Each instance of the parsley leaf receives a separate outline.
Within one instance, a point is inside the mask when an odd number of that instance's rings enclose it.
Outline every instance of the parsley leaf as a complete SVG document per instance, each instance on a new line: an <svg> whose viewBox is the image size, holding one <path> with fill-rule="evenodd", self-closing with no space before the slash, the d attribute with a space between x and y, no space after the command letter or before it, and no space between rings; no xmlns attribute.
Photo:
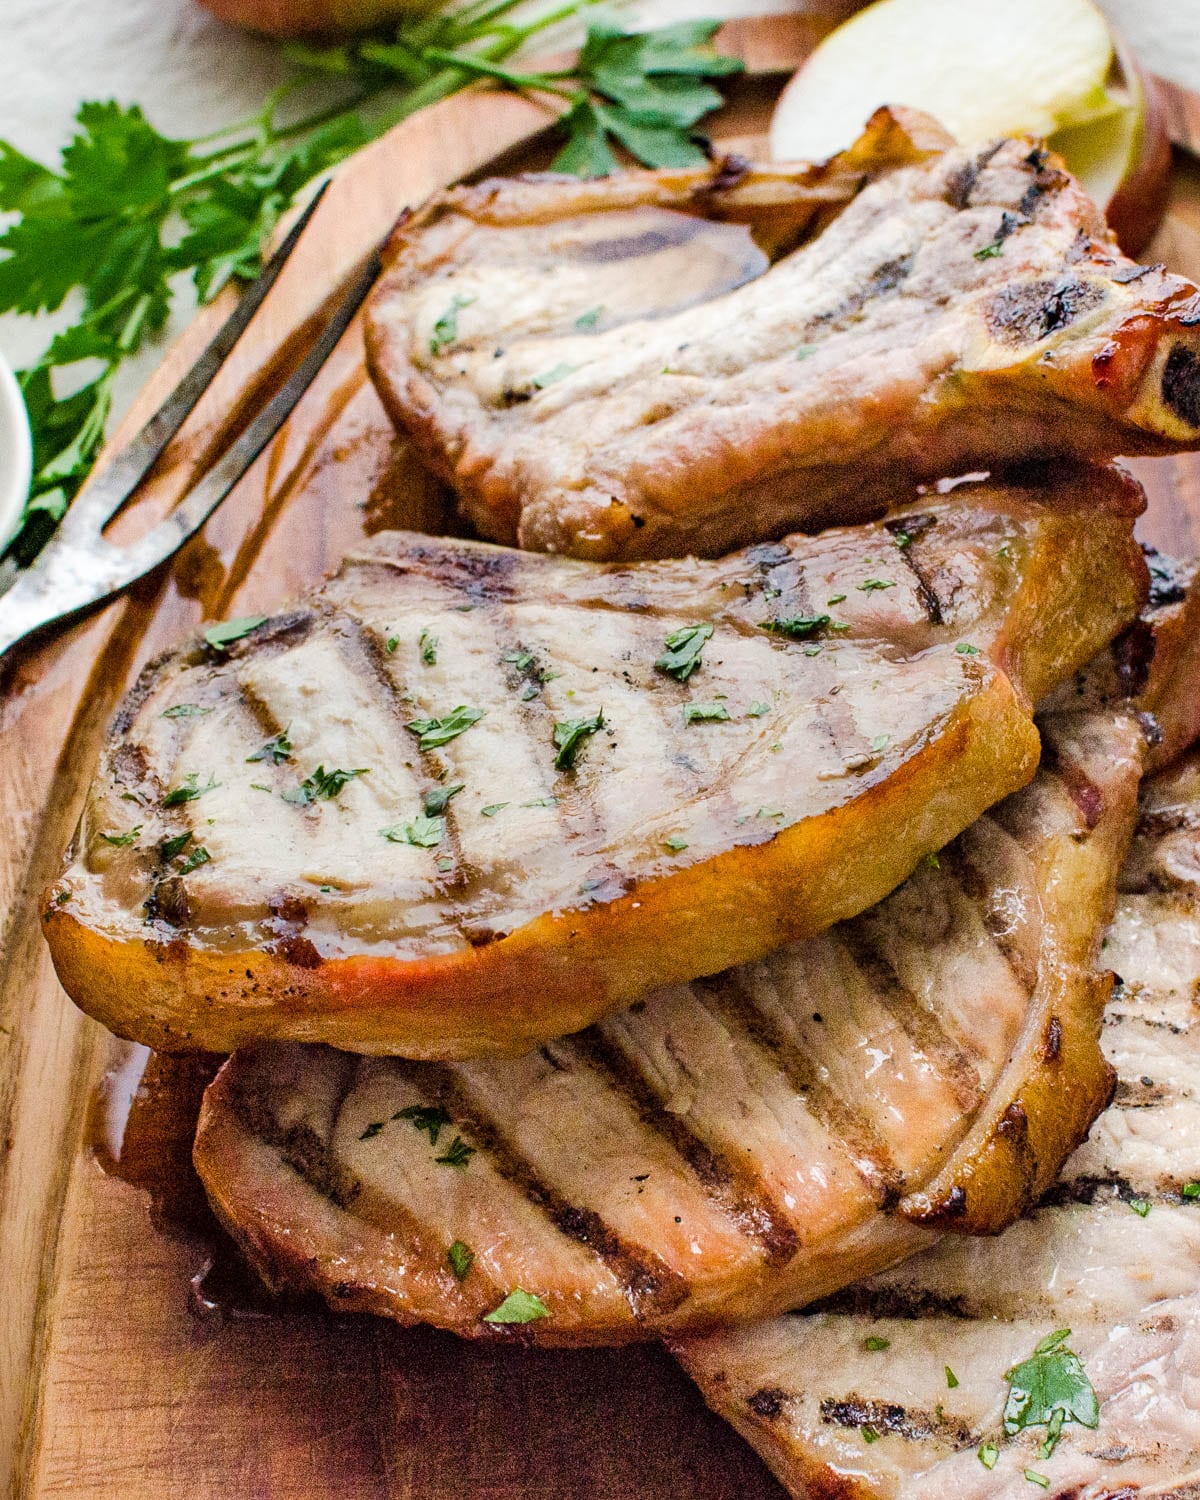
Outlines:
<svg viewBox="0 0 1200 1500"><path fill-rule="evenodd" d="M605 310L604 306L596 306L579 315L574 321L574 328L579 331L587 331L595 328Z"/></svg>
<svg viewBox="0 0 1200 1500"><path fill-rule="evenodd" d="M194 836L191 830L164 840L160 846L161 857L165 860L170 860L182 852L192 840Z"/></svg>
<svg viewBox="0 0 1200 1500"><path fill-rule="evenodd" d="M273 764L279 764L291 758L292 745L288 736L289 725L267 741L255 752L246 758L246 763L252 763L269 761Z"/></svg>
<svg viewBox="0 0 1200 1500"><path fill-rule="evenodd" d="M211 855L204 845L199 845L192 849L178 867L179 874L184 875L190 873L199 867L211 861Z"/></svg>
<svg viewBox="0 0 1200 1500"><path fill-rule="evenodd" d="M233 643L247 636L264 623L267 617L243 617L216 624L203 631L203 638L208 647L217 652L223 652Z"/></svg>
<svg viewBox="0 0 1200 1500"><path fill-rule="evenodd" d="M372 1139L378 1135L383 1131L385 1122L381 1121L369 1122L360 1135L359 1140L367 1140Z"/></svg>
<svg viewBox="0 0 1200 1500"><path fill-rule="evenodd" d="M432 817L443 813L451 799L465 789L465 784L460 783L447 787L439 787L425 791L423 799L423 810L426 815Z"/></svg>
<svg viewBox="0 0 1200 1500"><path fill-rule="evenodd" d="M524 1324L550 1315L549 1309L540 1298L517 1287L493 1310L483 1316L483 1321L495 1324Z"/></svg>
<svg viewBox="0 0 1200 1500"><path fill-rule="evenodd" d="M184 804L197 799L221 785L210 772L208 783L202 787L198 785L198 773L194 772L186 775L180 785L168 792L163 799L163 807L171 807Z"/></svg>
<svg viewBox="0 0 1200 1500"><path fill-rule="evenodd" d="M426 628L421 631L418 642L421 658L424 664L430 666L437 664L440 640ZM389 651L394 651L395 647L390 639L388 646Z"/></svg>
<svg viewBox="0 0 1200 1500"><path fill-rule="evenodd" d="M826 614L812 616L779 617L762 623L760 628L768 631L786 636L791 639L808 639L831 625L831 617Z"/></svg>
<svg viewBox="0 0 1200 1500"><path fill-rule="evenodd" d="M447 1252L447 1260L457 1280L461 1283L466 1277L475 1258L474 1252L461 1240L455 1240L450 1246Z"/></svg>
<svg viewBox="0 0 1200 1500"><path fill-rule="evenodd" d="M1182 1197L1186 1200L1191 1200L1200 1199L1200 1182L1190 1182L1183 1185L1182 1190Z"/></svg>
<svg viewBox="0 0 1200 1500"><path fill-rule="evenodd" d="M749 717L758 717L763 716L770 712L770 703L763 701L752 702L747 712Z"/></svg>
<svg viewBox="0 0 1200 1500"><path fill-rule="evenodd" d="M419 815L410 822L394 825L381 831L382 835L390 841L398 843L406 843L417 847L432 848L440 844L445 832L445 826L442 818Z"/></svg>
<svg viewBox="0 0 1200 1500"><path fill-rule="evenodd" d="M895 587L894 581L874 578L865 581L858 586L858 591L868 592L885 590Z"/></svg>
<svg viewBox="0 0 1200 1500"><path fill-rule="evenodd" d="M485 817L492 817L509 805L508 801L489 805L481 809L481 815Z"/></svg>
<svg viewBox="0 0 1200 1500"><path fill-rule="evenodd" d="M687 841L680 835L671 835L663 841L664 847L673 852L680 852L684 850L688 847Z"/></svg>
<svg viewBox="0 0 1200 1500"><path fill-rule="evenodd" d="M557 753L554 764L557 771L564 772L573 768L579 750L585 740L599 731L604 725L603 710L599 710L593 717L558 722L554 724L552 739Z"/></svg>
<svg viewBox="0 0 1200 1500"><path fill-rule="evenodd" d="M714 628L711 623L704 623L683 627L667 635L664 643L666 650L654 663L657 670L684 683L702 664L702 653L705 643L713 636Z"/></svg>
<svg viewBox="0 0 1200 1500"><path fill-rule="evenodd" d="M879 1336L869 1336L864 1339L864 1348L870 1352L880 1352L890 1348L890 1340Z"/></svg>
<svg viewBox="0 0 1200 1500"><path fill-rule="evenodd" d="M460 704L443 718L426 718L410 720L405 727L419 737L419 749L424 752L441 747L456 738L484 717L486 711Z"/></svg>
<svg viewBox="0 0 1200 1500"><path fill-rule="evenodd" d="M1067 1420L1094 1429L1099 1423L1099 1408L1096 1394L1078 1356L1064 1346L1071 1330L1063 1328L1038 1343L1032 1356L1006 1372L1009 1391L1003 1415L1004 1431L1010 1436L1031 1426L1048 1426L1057 1419L1058 1428Z"/></svg>
<svg viewBox="0 0 1200 1500"><path fill-rule="evenodd" d="M186 718L202 716L213 712L211 708L189 703L182 703L173 706L164 711L161 716L169 719Z"/></svg>
<svg viewBox="0 0 1200 1500"><path fill-rule="evenodd" d="M461 1136L457 1136L444 1154L434 1158L436 1164L443 1164L465 1170L469 1162L470 1157L475 1154L476 1149L464 1142Z"/></svg>
<svg viewBox="0 0 1200 1500"><path fill-rule="evenodd" d="M474 297L463 297L455 295L450 305L434 323L432 334L429 340L429 353L436 356L458 339L458 312L478 300Z"/></svg>
<svg viewBox="0 0 1200 1500"><path fill-rule="evenodd" d="M999 1449L997 1445L986 1441L978 1448L976 1456L986 1470L994 1470L999 1457Z"/></svg>
<svg viewBox="0 0 1200 1500"><path fill-rule="evenodd" d="M428 1134L431 1146L436 1147L442 1128L451 1124L451 1117L441 1106L427 1106L413 1105L401 1109L391 1118L410 1121L417 1131Z"/></svg>
<svg viewBox="0 0 1200 1500"><path fill-rule="evenodd" d="M138 824L128 831L120 834L112 834L105 832L100 832L100 837L105 843L117 847L129 847L135 845L144 825Z"/></svg>
<svg viewBox="0 0 1200 1500"><path fill-rule="evenodd" d="M327 770L320 764L313 773L302 781L298 787L282 794L283 800L295 805L306 806L319 799L330 800L335 799L350 781L369 772L366 767L351 770L335 769Z"/></svg>
<svg viewBox="0 0 1200 1500"><path fill-rule="evenodd" d="M691 702L683 705L684 724L688 725L694 722L713 721L728 721L731 717L726 706L723 702Z"/></svg>

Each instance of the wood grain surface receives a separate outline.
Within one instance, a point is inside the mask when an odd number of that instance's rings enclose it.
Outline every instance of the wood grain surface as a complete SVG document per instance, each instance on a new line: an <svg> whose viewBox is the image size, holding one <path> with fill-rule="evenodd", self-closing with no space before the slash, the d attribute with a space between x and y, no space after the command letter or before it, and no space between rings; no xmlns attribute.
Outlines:
<svg viewBox="0 0 1200 1500"><path fill-rule="evenodd" d="M195 1183L187 1176L190 1118L211 1061L150 1061L122 1144L123 1105L146 1060L76 1013L57 985L39 929L38 906L73 830L100 736L117 699L142 663L208 618L271 611L329 571L361 536L392 526L446 530L445 497L392 432L365 374L356 323L270 449L176 563L119 603L0 667L0 1492L30 1500L65 1494L104 1500L385 1500L502 1500L540 1496L574 1500L766 1500L782 1493L749 1449L709 1413L672 1361L658 1348L574 1353L463 1345L448 1337L299 1306L269 1307L253 1296L217 1243L216 1268L201 1276L215 1245ZM303 242L249 332L114 534L135 534L172 505L282 377L338 282L406 206L463 175L544 162L546 113L518 96L471 92L416 115L340 171ZM755 150L779 84L830 21L812 14L730 24L720 44L746 58L749 70L713 129L721 143ZM1168 459L1136 465L1153 496L1145 536L1177 552L1200 550L1200 462ZM1147 257L1200 277L1200 169L1181 158L1165 223ZM224 302L199 319L168 359L125 425L131 432L174 384L229 306ZM1177 99L1172 107L1191 128L1191 104Z"/></svg>

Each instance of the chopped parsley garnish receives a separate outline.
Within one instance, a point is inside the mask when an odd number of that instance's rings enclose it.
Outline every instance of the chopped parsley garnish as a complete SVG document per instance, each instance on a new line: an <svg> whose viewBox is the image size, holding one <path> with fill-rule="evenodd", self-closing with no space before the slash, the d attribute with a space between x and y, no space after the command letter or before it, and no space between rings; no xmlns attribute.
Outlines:
<svg viewBox="0 0 1200 1500"><path fill-rule="evenodd" d="M268 761L276 765L290 759L293 747L288 736L289 725L272 738L268 740L253 754L246 758L247 763L263 762Z"/></svg>
<svg viewBox="0 0 1200 1500"><path fill-rule="evenodd" d="M1200 1182L1190 1182L1182 1186L1182 1197L1186 1200L1191 1200L1200 1199Z"/></svg>
<svg viewBox="0 0 1200 1500"><path fill-rule="evenodd" d="M912 534L904 530L898 530L893 533L895 543L898 548L903 550L909 547L913 539Z"/></svg>
<svg viewBox="0 0 1200 1500"><path fill-rule="evenodd" d="M709 702L691 702L683 706L684 724L688 725L694 722L715 721L727 721L731 717L725 704L718 701Z"/></svg>
<svg viewBox="0 0 1200 1500"><path fill-rule="evenodd" d="M368 767L349 770L335 768L328 771L320 764L311 775L303 780L297 788L282 794L283 800L296 805L307 806L319 799L330 800L337 798L343 789L351 780L368 773Z"/></svg>
<svg viewBox="0 0 1200 1500"><path fill-rule="evenodd" d="M663 841L665 847L672 852L680 852L688 847L687 841L679 835L671 835Z"/></svg>
<svg viewBox="0 0 1200 1500"><path fill-rule="evenodd" d="M161 857L165 860L173 859L183 851L192 840L194 836L191 830L164 840L160 846Z"/></svg>
<svg viewBox="0 0 1200 1500"><path fill-rule="evenodd" d="M514 664L519 672L524 672L534 664L535 658L534 653L524 650L506 652L502 659L507 663Z"/></svg>
<svg viewBox="0 0 1200 1500"><path fill-rule="evenodd" d="M890 1340L879 1336L869 1336L864 1339L864 1348L870 1352L880 1352L886 1350L890 1347Z"/></svg>
<svg viewBox="0 0 1200 1500"><path fill-rule="evenodd" d="M549 1310L540 1298L517 1287L492 1311L484 1315L483 1321L495 1324L524 1324L550 1315Z"/></svg>
<svg viewBox="0 0 1200 1500"><path fill-rule="evenodd" d="M924 863L928 866L934 869L940 869L941 867L939 856L937 852L929 852L924 857Z"/></svg>
<svg viewBox="0 0 1200 1500"><path fill-rule="evenodd" d="M865 1443L872 1444L878 1440L879 1436L878 1432L872 1427L868 1425L864 1425L861 1429L861 1435Z"/></svg>
<svg viewBox="0 0 1200 1500"><path fill-rule="evenodd" d="M770 710L770 704L763 701L752 702L748 710L748 716L755 717L759 717L767 714Z"/></svg>
<svg viewBox="0 0 1200 1500"><path fill-rule="evenodd" d="M144 825L138 824L128 831L120 834L101 833L100 838L108 844L117 847L129 847L135 845Z"/></svg>
<svg viewBox="0 0 1200 1500"><path fill-rule="evenodd" d="M843 593L838 593L829 597L826 602L829 607L846 601L847 595Z"/></svg>
<svg viewBox="0 0 1200 1500"><path fill-rule="evenodd" d="M423 801L423 810L426 815L432 817L444 813L448 804L451 799L465 789L465 784L460 783L447 787L440 787L427 790L424 794Z"/></svg>
<svg viewBox="0 0 1200 1500"><path fill-rule="evenodd" d="M601 305L592 308L579 315L574 321L574 326L577 330L583 331L594 329L606 309Z"/></svg>
<svg viewBox="0 0 1200 1500"><path fill-rule="evenodd" d="M431 1146L436 1147L441 1130L452 1123L449 1114L439 1106L427 1106L413 1105L400 1110L393 1115L393 1119L410 1121L416 1130L428 1134Z"/></svg>
<svg viewBox="0 0 1200 1500"><path fill-rule="evenodd" d="M399 637L395 636L387 637L385 644L386 651L390 654L394 654L399 645Z"/></svg>
<svg viewBox="0 0 1200 1500"><path fill-rule="evenodd" d="M210 862L211 856L208 850L202 845L197 845L180 864L178 868L180 875L186 875L199 867Z"/></svg>
<svg viewBox="0 0 1200 1500"><path fill-rule="evenodd" d="M999 238L973 252L975 259L980 260L997 257L1003 253L1003 241Z"/></svg>
<svg viewBox="0 0 1200 1500"><path fill-rule="evenodd" d="M1144 1198L1135 1196L1128 1199L1128 1204L1131 1209L1142 1218L1147 1217L1151 1209L1151 1205L1150 1201Z"/></svg>
<svg viewBox="0 0 1200 1500"><path fill-rule="evenodd" d="M986 1441L978 1448L976 1456L985 1469L990 1471L994 1469L999 1457L999 1449L997 1445Z"/></svg>
<svg viewBox="0 0 1200 1500"><path fill-rule="evenodd" d="M665 640L665 652L653 663L658 670L684 683L702 664L702 653L705 642L713 636L714 626L710 623L705 622L681 628L668 634Z"/></svg>
<svg viewBox="0 0 1200 1500"><path fill-rule="evenodd" d="M957 1388L960 1383L957 1377L949 1365L945 1365L944 1369L947 1387L951 1389Z"/></svg>
<svg viewBox="0 0 1200 1500"><path fill-rule="evenodd" d="M445 832L445 826L442 818L419 815L413 820L381 830L382 835L391 842L404 843L417 847L432 848L440 844Z"/></svg>
<svg viewBox="0 0 1200 1500"><path fill-rule="evenodd" d="M885 750L891 742L891 736L885 733L874 737L870 743L870 748L873 753L878 754Z"/></svg>
<svg viewBox="0 0 1200 1500"><path fill-rule="evenodd" d="M486 806L481 811L481 815L485 817L492 817L505 808L510 805L507 801Z"/></svg>
<svg viewBox="0 0 1200 1500"><path fill-rule="evenodd" d="M960 642L955 646L956 654L974 656L981 654L980 649L972 644L965 642Z"/></svg>
<svg viewBox="0 0 1200 1500"><path fill-rule="evenodd" d="M604 727L603 710L599 710L593 717L555 722L551 739L557 752L554 764L557 771L564 772L573 768L579 750L585 741Z"/></svg>
<svg viewBox="0 0 1200 1500"><path fill-rule="evenodd" d="M520 805L526 808L546 808L558 806L558 797L551 795L526 801Z"/></svg>
<svg viewBox="0 0 1200 1500"><path fill-rule="evenodd" d="M1050 1484L1050 1479L1046 1476L1040 1474L1030 1469L1023 1469L1023 1477L1029 1482L1038 1485L1044 1489L1048 1489Z"/></svg>
<svg viewBox="0 0 1200 1500"><path fill-rule="evenodd" d="M560 362L557 366L533 378L532 384L536 390L542 390L564 379L573 373L578 367L565 362Z"/></svg>
<svg viewBox="0 0 1200 1500"><path fill-rule="evenodd" d="M185 776L181 784L167 793L163 800L163 807L173 807L195 800L221 785L211 773L207 784L202 787L198 785L198 773L193 772Z"/></svg>
<svg viewBox="0 0 1200 1500"><path fill-rule="evenodd" d="M408 730L418 736L420 751L426 752L443 746L459 736L485 716L486 711L460 704L442 718L429 718L415 719L405 724Z"/></svg>
<svg viewBox="0 0 1200 1500"><path fill-rule="evenodd" d="M442 855L437 858L436 863L439 872L445 874L450 872L453 868L453 859L447 855Z"/></svg>
<svg viewBox="0 0 1200 1500"><path fill-rule="evenodd" d="M865 581L858 586L858 591L868 592L885 590L896 586L894 581L881 579L872 578Z"/></svg>
<svg viewBox="0 0 1200 1500"><path fill-rule="evenodd" d="M1004 1431L1010 1436L1029 1427L1046 1426L1054 1437L1048 1440L1051 1450L1064 1422L1075 1422L1092 1429L1099 1425L1099 1408L1096 1394L1078 1356L1064 1346L1071 1330L1061 1329L1049 1335L1037 1345L1032 1356L1009 1370L1006 1375L1009 1391L1003 1414Z"/></svg>
<svg viewBox="0 0 1200 1500"><path fill-rule="evenodd" d="M436 665L438 658L439 638L432 634L426 627L420 634L418 643L421 658L424 664L429 666Z"/></svg>
<svg viewBox="0 0 1200 1500"><path fill-rule="evenodd" d="M211 626L203 632L203 640L213 651L223 652L233 643L248 635L264 623L267 617L242 617Z"/></svg>
<svg viewBox="0 0 1200 1500"><path fill-rule="evenodd" d="M757 809L756 816L761 819L767 819L772 820L783 819L785 815L784 809L771 809L764 806Z"/></svg>
<svg viewBox="0 0 1200 1500"><path fill-rule="evenodd" d="M212 712L212 708L190 703L183 703L172 706L163 712L162 717L173 719L180 718L186 718L206 715Z"/></svg>
<svg viewBox="0 0 1200 1500"><path fill-rule="evenodd" d="M429 343L429 350L432 355L438 355L445 348L456 341L458 337L458 312L477 301L475 297L464 297L456 295L450 305L435 321Z"/></svg>
<svg viewBox="0 0 1200 1500"><path fill-rule="evenodd" d="M802 616L780 617L762 623L760 628L796 640L807 639L832 625L831 617L827 614L811 616Z"/></svg>
<svg viewBox="0 0 1200 1500"><path fill-rule="evenodd" d="M384 1128L384 1121L376 1121L368 1124L359 1136L359 1140L369 1140L380 1134Z"/></svg>
<svg viewBox="0 0 1200 1500"><path fill-rule="evenodd" d="M466 1277L475 1258L474 1252L461 1240L455 1240L450 1246L447 1252L447 1260L457 1280L461 1283Z"/></svg>
<svg viewBox="0 0 1200 1500"><path fill-rule="evenodd" d="M803 360L809 358L817 352L817 346L809 344L799 346L794 357L798 360Z"/></svg>
<svg viewBox="0 0 1200 1500"><path fill-rule="evenodd" d="M465 1170L471 1157L477 1149L464 1142L461 1136L457 1136L444 1154L435 1158L435 1163L447 1165Z"/></svg>

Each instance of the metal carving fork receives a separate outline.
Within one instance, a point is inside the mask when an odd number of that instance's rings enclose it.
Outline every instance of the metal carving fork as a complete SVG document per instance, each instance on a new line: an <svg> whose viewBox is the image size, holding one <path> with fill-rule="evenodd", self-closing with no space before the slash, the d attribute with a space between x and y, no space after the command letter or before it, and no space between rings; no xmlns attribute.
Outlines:
<svg viewBox="0 0 1200 1500"><path fill-rule="evenodd" d="M58 529L32 566L20 574L0 599L0 658L22 638L49 624L74 615L116 595L172 557L220 505L293 410L360 307L380 270L378 251L369 256L351 282L345 297L300 366L168 516L139 540L123 547L108 543L101 534L136 489L191 412L273 286L317 208L324 188L314 197L263 270L187 375L143 428L71 505Z"/></svg>

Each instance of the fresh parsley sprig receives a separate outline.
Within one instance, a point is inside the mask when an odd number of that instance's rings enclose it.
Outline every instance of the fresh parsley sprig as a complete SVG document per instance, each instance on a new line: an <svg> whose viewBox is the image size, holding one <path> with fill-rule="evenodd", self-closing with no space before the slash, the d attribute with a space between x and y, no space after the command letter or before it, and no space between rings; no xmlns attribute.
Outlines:
<svg viewBox="0 0 1200 1500"><path fill-rule="evenodd" d="M742 65L707 48L717 22L692 22L634 35L606 22L591 25L576 67L554 73L518 73L504 65L544 31L589 10L596 0L573 0L547 12L520 0L479 0L405 21L369 39L334 48L291 47L296 74L270 95L257 115L204 138L178 139L159 133L138 108L110 101L83 103L76 115L77 132L53 170L0 140L0 213L16 217L0 235L0 310L32 315L57 311L70 296L80 303L79 315L19 377L34 439L34 478L22 528L9 552L21 566L30 563L55 528L100 455L121 365L163 331L182 278L189 279L201 303L259 272L264 243L303 186L409 115L481 79L527 93L562 95L567 107L561 126L567 140L554 166L583 175L603 175L614 168L613 141L650 166L688 165L704 158L694 127L722 98L705 80L727 77Z"/></svg>

